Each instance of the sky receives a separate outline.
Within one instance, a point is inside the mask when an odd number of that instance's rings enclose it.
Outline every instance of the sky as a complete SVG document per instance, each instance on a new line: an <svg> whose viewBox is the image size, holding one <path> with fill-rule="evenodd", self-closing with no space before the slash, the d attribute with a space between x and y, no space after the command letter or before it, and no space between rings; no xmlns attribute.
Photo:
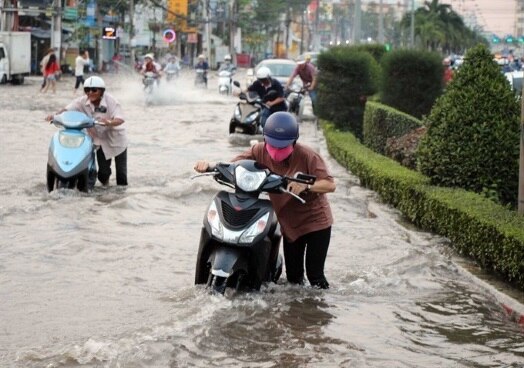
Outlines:
<svg viewBox="0 0 524 368"><path fill-rule="evenodd" d="M451 4L453 9L466 18L476 15L477 22L486 31L501 36L509 34L516 36L522 35L514 35L515 21L515 16L516 0L441 0L441 3Z"/></svg>

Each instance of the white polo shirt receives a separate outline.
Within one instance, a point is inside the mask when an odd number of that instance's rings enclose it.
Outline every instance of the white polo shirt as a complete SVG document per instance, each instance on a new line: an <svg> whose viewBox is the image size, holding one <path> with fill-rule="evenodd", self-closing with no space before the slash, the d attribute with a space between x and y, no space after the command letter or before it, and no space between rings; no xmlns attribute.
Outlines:
<svg viewBox="0 0 524 368"><path fill-rule="evenodd" d="M98 119L120 119L125 120L120 104L116 99L106 92L105 92L101 100L100 104L97 108L91 103L86 95L85 95L74 100L64 108L69 111L80 111L91 117ZM107 159L110 159L122 153L127 147L128 144L126 131L124 123L114 127L95 126L95 128L90 128L89 133L93 138L95 144L101 147Z"/></svg>

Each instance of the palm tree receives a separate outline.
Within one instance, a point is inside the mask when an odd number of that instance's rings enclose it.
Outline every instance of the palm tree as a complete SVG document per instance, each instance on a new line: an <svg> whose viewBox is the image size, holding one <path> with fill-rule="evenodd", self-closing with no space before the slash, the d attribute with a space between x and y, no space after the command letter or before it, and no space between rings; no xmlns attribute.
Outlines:
<svg viewBox="0 0 524 368"><path fill-rule="evenodd" d="M452 9L451 5L439 3L439 0L424 1L424 6L415 10L415 35L417 39L417 43L420 47L431 50L439 50L444 53L457 52L461 52L466 48L476 43L481 39L477 33L471 30L465 25L461 16ZM406 14L401 22L401 26L404 30L411 26L410 15Z"/></svg>

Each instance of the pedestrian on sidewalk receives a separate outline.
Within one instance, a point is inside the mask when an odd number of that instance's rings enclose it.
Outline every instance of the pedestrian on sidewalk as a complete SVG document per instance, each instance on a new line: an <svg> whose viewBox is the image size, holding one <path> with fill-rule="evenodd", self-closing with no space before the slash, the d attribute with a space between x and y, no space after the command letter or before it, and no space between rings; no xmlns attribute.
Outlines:
<svg viewBox="0 0 524 368"><path fill-rule="evenodd" d="M46 78L44 73L45 69L45 67L47 64L51 55L55 53L55 51L53 48L49 48L45 56L41 59L39 66L40 66L40 70L43 76L43 80L41 85L41 89L40 91L42 92L46 85Z"/></svg>
<svg viewBox="0 0 524 368"><path fill-rule="evenodd" d="M46 93L50 86L53 93L56 93L56 80L57 76L60 72L60 68L58 64L57 59L55 54L51 54L47 63L44 69L45 82L45 86L41 92Z"/></svg>
<svg viewBox="0 0 524 368"><path fill-rule="evenodd" d="M75 62L75 75L76 79L74 89L74 93L75 95L80 85L83 85L84 81L84 72L85 66L89 65L90 63L89 54L87 50L81 50L78 56L76 57Z"/></svg>

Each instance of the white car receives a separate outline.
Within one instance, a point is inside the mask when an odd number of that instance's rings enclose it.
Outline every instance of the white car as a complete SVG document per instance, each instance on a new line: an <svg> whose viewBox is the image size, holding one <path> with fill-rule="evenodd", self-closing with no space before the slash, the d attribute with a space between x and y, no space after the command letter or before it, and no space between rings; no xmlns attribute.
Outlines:
<svg viewBox="0 0 524 368"><path fill-rule="evenodd" d="M257 64L255 68L251 68L247 70L246 86L251 85L256 79L256 72L259 68L263 66L268 67L271 71L271 77L278 80L282 85L284 87L295 68L297 64L296 62L290 59L266 59ZM294 79L299 81L299 78Z"/></svg>

